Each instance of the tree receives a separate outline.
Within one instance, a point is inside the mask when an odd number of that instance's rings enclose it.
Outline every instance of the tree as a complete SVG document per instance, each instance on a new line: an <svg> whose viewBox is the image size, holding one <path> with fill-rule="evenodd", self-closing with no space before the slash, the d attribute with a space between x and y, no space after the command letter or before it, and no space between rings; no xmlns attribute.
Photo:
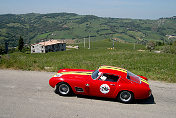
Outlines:
<svg viewBox="0 0 176 118"><path fill-rule="evenodd" d="M162 46L163 44L163 43L159 41L160 42L156 42L157 47L158 46Z"/></svg>
<svg viewBox="0 0 176 118"><path fill-rule="evenodd" d="M153 41L149 41L147 44L146 48L151 51L151 50L155 49L155 43Z"/></svg>
<svg viewBox="0 0 176 118"><path fill-rule="evenodd" d="M20 36L19 42L18 45L18 50L20 50L20 52L21 52L24 46L24 42L22 37Z"/></svg>

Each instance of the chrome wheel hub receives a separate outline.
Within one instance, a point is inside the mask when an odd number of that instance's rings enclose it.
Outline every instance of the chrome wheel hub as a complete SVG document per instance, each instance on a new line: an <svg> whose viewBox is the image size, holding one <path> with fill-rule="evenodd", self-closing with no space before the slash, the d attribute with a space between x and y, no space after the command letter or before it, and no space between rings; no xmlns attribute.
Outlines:
<svg viewBox="0 0 176 118"><path fill-rule="evenodd" d="M59 92L64 95L68 94L69 93L69 89L68 85L64 84L61 84L59 87Z"/></svg>
<svg viewBox="0 0 176 118"><path fill-rule="evenodd" d="M125 102L129 101L131 98L131 94L127 91L123 91L120 95L120 99Z"/></svg>

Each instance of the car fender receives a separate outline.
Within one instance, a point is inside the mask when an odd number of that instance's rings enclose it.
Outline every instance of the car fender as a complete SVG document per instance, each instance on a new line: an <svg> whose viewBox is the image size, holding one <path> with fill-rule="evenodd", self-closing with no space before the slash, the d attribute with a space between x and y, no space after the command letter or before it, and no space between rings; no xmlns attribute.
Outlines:
<svg viewBox="0 0 176 118"><path fill-rule="evenodd" d="M65 83L69 84L72 89L72 91L76 94L80 94L87 95L88 93L87 89L86 88L86 84L87 82L79 80L74 79L70 79L66 78L68 79L63 79L62 81L58 81L58 83L63 82L67 82ZM76 91L76 87L84 89L83 90L83 92L80 92Z"/></svg>
<svg viewBox="0 0 176 118"><path fill-rule="evenodd" d="M52 77L49 81L49 85L54 88L55 88L56 84L60 83L60 82L64 81L64 79L57 77Z"/></svg>
<svg viewBox="0 0 176 118"><path fill-rule="evenodd" d="M117 85L117 87L115 91L114 90L113 98L116 98L119 94L121 91L129 91L133 93L134 95L135 89L133 86L129 86L129 84L128 83L124 84L125 83Z"/></svg>
<svg viewBox="0 0 176 118"><path fill-rule="evenodd" d="M140 75L138 75L138 76L147 81L148 81L148 78Z"/></svg>
<svg viewBox="0 0 176 118"><path fill-rule="evenodd" d="M74 86L71 81L65 80L64 78L56 77L52 77L49 81L50 86L54 88L56 87L56 85L62 82L64 82L68 84L72 89L75 94Z"/></svg>

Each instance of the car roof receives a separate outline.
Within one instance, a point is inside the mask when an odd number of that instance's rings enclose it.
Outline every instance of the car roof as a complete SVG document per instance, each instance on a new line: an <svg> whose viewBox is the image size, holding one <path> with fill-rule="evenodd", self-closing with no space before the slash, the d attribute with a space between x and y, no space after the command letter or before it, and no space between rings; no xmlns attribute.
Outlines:
<svg viewBox="0 0 176 118"><path fill-rule="evenodd" d="M100 66L98 70L101 72L105 73L116 74L114 75L119 74L125 74L126 75L127 74L127 70L123 68L113 66L109 66L103 65L104 66Z"/></svg>

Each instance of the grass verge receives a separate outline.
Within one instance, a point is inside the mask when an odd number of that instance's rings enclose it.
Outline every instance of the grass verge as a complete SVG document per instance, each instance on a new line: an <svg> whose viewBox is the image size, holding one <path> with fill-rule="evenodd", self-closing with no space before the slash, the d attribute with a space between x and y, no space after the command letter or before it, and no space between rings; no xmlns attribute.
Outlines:
<svg viewBox="0 0 176 118"><path fill-rule="evenodd" d="M120 44L116 45L117 47L113 50L109 50L106 48L111 46L111 42L101 42L101 44L96 42L92 47L90 50L82 48L78 50L73 50L58 52L52 52L44 54L34 54L16 53L12 53L7 55L3 55L0 64L0 68L6 68L26 70L49 71L53 71L55 72L63 68L73 68L92 69L96 69L101 65L108 65L121 67L127 69L132 72L136 74L145 76L150 79L155 80L159 80L176 83L176 55L172 54L168 54L162 53L159 54L146 51L140 52L136 50L141 49L145 48L144 47L140 45L136 45L136 49L134 51L133 46L133 44Z"/></svg>

